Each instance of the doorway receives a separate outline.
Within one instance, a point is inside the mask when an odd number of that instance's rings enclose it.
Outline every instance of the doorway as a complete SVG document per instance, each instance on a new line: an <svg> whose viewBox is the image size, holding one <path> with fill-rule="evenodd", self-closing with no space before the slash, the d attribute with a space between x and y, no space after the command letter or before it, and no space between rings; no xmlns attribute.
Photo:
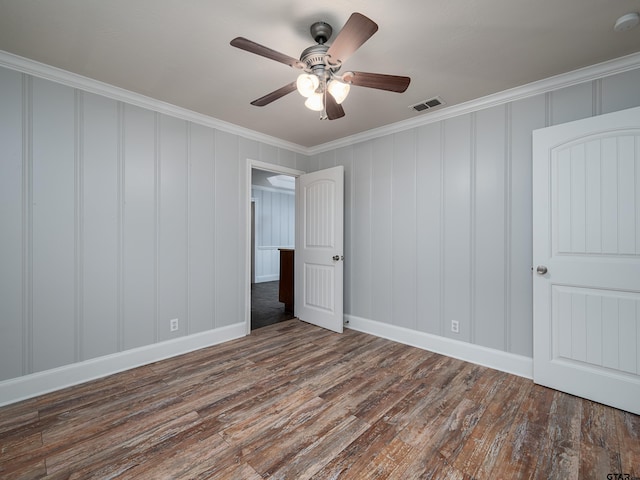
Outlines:
<svg viewBox="0 0 640 480"><path fill-rule="evenodd" d="M256 161L249 160L248 171L249 213L249 241L247 256L250 260L247 290L250 307L248 311L247 325L249 331L289 319L294 318L293 311L285 311L285 304L279 301L280 279L280 249L293 250L295 243L295 178L304 172Z"/></svg>

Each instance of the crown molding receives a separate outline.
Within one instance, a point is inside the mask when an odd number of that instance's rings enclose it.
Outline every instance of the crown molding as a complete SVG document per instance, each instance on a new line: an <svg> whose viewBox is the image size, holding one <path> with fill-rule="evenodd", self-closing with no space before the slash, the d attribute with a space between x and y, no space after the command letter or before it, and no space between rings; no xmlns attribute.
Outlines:
<svg viewBox="0 0 640 480"><path fill-rule="evenodd" d="M635 69L640 67L640 52L629 55L547 78L459 104L443 108L426 115L398 122L316 146L307 149L307 155L313 155L381 137L476 111L542 94Z"/></svg>
<svg viewBox="0 0 640 480"><path fill-rule="evenodd" d="M0 50L0 67L4 67L40 78L52 81L71 87L164 114L246 138L302 154L308 155L307 148L278 138L267 135L224 121L133 92L96 80Z"/></svg>
<svg viewBox="0 0 640 480"><path fill-rule="evenodd" d="M306 147L255 131L202 114L70 72L0 50L0 66L96 94L223 131L304 155L310 156L440 121L465 114L530 97L635 69L640 67L640 52L561 74L466 102L446 107L426 115L398 122L311 147Z"/></svg>
<svg viewBox="0 0 640 480"><path fill-rule="evenodd" d="M251 185L251 189L254 190L259 190L267 192L282 194L294 196L295 194L295 190L281 188L271 187L259 185Z"/></svg>

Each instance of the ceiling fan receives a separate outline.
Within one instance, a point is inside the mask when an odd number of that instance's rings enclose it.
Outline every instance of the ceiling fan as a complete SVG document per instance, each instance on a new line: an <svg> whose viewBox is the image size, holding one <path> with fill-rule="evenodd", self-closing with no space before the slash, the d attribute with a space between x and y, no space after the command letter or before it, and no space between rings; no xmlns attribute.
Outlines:
<svg viewBox="0 0 640 480"><path fill-rule="evenodd" d="M232 46L285 64L304 71L294 81L250 103L256 106L264 106L296 90L307 99L305 105L312 110L324 112L321 118L331 120L343 117L345 113L341 104L347 96L352 85L401 93L406 90L410 82L410 77L354 71L349 71L339 75L338 73L346 59L368 40L378 30L378 25L367 17L359 13L353 13L330 46L326 45L334 30L327 22L317 22L311 25L310 34L317 43L303 50L299 60L271 49L242 37L238 37L229 42Z"/></svg>

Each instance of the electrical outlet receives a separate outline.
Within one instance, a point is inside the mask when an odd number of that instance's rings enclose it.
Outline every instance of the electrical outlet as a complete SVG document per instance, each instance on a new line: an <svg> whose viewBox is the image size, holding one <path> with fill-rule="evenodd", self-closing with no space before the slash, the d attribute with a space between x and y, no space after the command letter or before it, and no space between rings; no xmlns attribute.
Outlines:
<svg viewBox="0 0 640 480"><path fill-rule="evenodd" d="M451 323L451 331L454 333L459 333L459 322L456 320L452 320Z"/></svg>
<svg viewBox="0 0 640 480"><path fill-rule="evenodd" d="M176 331L179 329L179 319L175 318L170 320L170 330L171 332Z"/></svg>

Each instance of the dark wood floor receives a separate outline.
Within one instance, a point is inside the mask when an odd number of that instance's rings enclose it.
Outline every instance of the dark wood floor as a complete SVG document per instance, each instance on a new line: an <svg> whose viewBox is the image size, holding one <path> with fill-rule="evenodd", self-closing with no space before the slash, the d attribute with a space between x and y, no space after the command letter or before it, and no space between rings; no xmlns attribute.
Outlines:
<svg viewBox="0 0 640 480"><path fill-rule="evenodd" d="M136 369L0 409L0 479L48 478L234 479L362 479L369 478L416 479L608 479L608 474L625 473L640 478L640 417L535 385L529 380L349 330L340 335L292 320L256 330L248 337Z"/></svg>
<svg viewBox="0 0 640 480"><path fill-rule="evenodd" d="M253 330L294 318L293 314L285 311L284 303L279 302L279 281L271 281L251 284L251 329Z"/></svg>

